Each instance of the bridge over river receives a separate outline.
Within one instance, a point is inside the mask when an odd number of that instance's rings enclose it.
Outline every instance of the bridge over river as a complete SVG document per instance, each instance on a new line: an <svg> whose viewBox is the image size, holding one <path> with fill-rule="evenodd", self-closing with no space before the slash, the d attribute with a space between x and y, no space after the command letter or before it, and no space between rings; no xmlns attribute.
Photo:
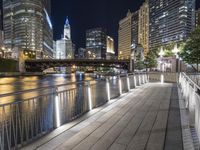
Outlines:
<svg viewBox="0 0 200 150"><path fill-rule="evenodd" d="M82 83L77 83L76 87L66 90L52 87L54 93L45 94L35 98L19 103L5 105L1 106L1 112L6 113L5 109L12 108L18 110L24 105L27 111L27 115L17 112L16 117L21 121L17 121L12 113L11 118L3 127L1 125L1 131L4 135L1 134L1 148L12 148L7 144L12 144L12 147L21 147L25 150L37 149L44 150L56 149L71 150L127 150L141 150L145 149L150 150L188 150L197 149L199 145L198 137L200 136L200 130L199 126L200 116L199 106L200 106L199 88L186 74L182 73L179 78L177 74L165 73L147 73L143 74L135 74L123 75L116 77L111 77L94 83L89 81ZM105 86L98 92L93 88L94 84L101 84ZM82 89L82 93L77 92L77 88ZM101 95L103 95L100 100L97 98ZM48 109L44 104L48 103ZM9 126L17 128L14 130Z"/></svg>

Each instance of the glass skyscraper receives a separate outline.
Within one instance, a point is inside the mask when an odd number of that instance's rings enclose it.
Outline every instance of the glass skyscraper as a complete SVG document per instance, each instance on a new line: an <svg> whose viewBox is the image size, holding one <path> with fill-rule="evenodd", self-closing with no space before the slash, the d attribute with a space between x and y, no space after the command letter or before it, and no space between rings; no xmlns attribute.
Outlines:
<svg viewBox="0 0 200 150"><path fill-rule="evenodd" d="M105 59L106 57L106 52L107 48L105 47L107 47L106 43L107 39L106 30L102 28L93 28L95 29L90 29L86 31L86 48L88 52L89 52L91 57L89 58L98 59Z"/></svg>
<svg viewBox="0 0 200 150"><path fill-rule="evenodd" d="M166 45L172 42L179 42L185 40L194 28L195 26L195 0L149 0L150 18L150 36L149 34L150 49L158 48L159 47L163 45Z"/></svg>
<svg viewBox="0 0 200 150"><path fill-rule="evenodd" d="M27 50L32 51L35 56L36 59L47 58L52 58L53 56L53 37L51 19L50 21L51 6L50 1L46 0L3 0L3 17L4 37L4 41L6 48L9 48L12 52L17 54L20 50L21 51Z"/></svg>

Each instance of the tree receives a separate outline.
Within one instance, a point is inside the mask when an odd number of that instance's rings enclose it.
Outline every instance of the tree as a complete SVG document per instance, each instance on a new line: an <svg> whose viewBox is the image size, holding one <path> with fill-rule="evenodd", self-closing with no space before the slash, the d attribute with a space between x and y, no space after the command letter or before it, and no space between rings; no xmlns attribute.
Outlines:
<svg viewBox="0 0 200 150"><path fill-rule="evenodd" d="M187 40L185 45L184 45L183 49L180 53L180 55L185 62L188 62L186 63L193 65L191 64L196 64L197 66L197 72L198 70L198 66L200 62L200 29L198 26L190 35L189 39Z"/></svg>
<svg viewBox="0 0 200 150"><path fill-rule="evenodd" d="M146 67L147 68L151 68L149 69L153 68L157 66L157 55L156 51L152 50L150 51L149 51L146 57L144 62Z"/></svg>

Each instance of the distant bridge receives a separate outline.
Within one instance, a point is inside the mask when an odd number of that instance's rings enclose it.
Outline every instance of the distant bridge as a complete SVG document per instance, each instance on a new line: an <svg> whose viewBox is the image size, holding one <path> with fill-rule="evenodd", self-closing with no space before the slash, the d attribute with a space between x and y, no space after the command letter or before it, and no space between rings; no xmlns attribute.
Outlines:
<svg viewBox="0 0 200 150"><path fill-rule="evenodd" d="M112 60L98 59L92 60L94 59L43 59L39 60L26 60L25 63L25 68L27 72L42 72L47 69L49 68L58 67L71 67L74 65L81 67L87 67L85 66L94 67L110 67L123 69L128 70L130 69L130 60Z"/></svg>

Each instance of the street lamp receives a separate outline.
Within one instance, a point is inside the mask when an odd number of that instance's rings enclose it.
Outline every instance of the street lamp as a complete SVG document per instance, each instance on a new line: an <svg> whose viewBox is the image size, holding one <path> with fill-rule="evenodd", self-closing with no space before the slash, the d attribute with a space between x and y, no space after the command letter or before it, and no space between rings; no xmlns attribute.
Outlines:
<svg viewBox="0 0 200 150"><path fill-rule="evenodd" d="M179 58L178 54L180 51L178 48L177 44L175 44L174 49L171 51L175 54L176 58L176 72L180 72L179 65Z"/></svg>
<svg viewBox="0 0 200 150"><path fill-rule="evenodd" d="M162 59L165 53L164 52L163 48L162 46L159 53L160 59L160 68L162 72L163 70L163 60Z"/></svg>
<svg viewBox="0 0 200 150"><path fill-rule="evenodd" d="M161 78L161 80L160 78L162 85L164 83L164 79L163 70L164 72L163 64L163 60L162 59L165 53L164 52L163 48L162 46L159 53L160 59L161 63L160 61L161 67L161 72L162 70Z"/></svg>
<svg viewBox="0 0 200 150"><path fill-rule="evenodd" d="M130 72L134 72L135 66L135 50L137 47L137 46L134 42L131 46L131 50L130 63Z"/></svg>

